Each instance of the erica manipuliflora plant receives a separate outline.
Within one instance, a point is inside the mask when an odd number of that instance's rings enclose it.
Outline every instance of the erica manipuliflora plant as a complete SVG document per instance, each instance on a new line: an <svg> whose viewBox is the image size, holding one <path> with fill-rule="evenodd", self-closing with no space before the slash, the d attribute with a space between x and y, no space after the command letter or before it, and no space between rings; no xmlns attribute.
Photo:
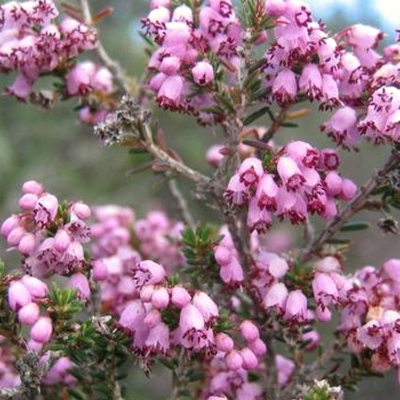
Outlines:
<svg viewBox="0 0 400 400"><path fill-rule="evenodd" d="M384 233L398 234L395 210L399 207L399 129L400 81L398 67L399 43L382 44L382 31L359 23L334 33L313 16L310 6L301 0L260 0L150 1L148 15L140 17L148 58L142 78L131 77L107 52L100 39L97 25L113 11L109 7L93 14L86 0L59 8L52 0L10 1L0 6L0 71L14 77L4 94L46 108L61 100L76 100L79 121L93 126L94 135L105 144L126 147L134 154L143 152L150 161L133 172L150 168L168 189L178 214L171 218L168 205L139 216L132 208L121 205L88 204L79 200L61 200L34 179L24 182L12 216L3 215L0 232L9 251L18 255L14 262L0 263L0 397L10 399L124 399L132 396L127 370L143 371L152 380L163 367L171 380L169 398L216 400L340 400L362 380L393 371L400 377L400 261L395 254L381 255L379 266L361 265L347 256L352 244L360 240L359 230L380 228ZM207 174L192 165L191 157L171 147L169 126L152 116L154 108L184 114L205 130L221 133L203 157L214 169ZM371 178L362 184L342 172L341 155L378 145L389 150L382 166L371 166ZM320 132L304 135L303 116L321 112ZM191 210L199 200L214 210L214 218L195 218ZM181 177L192 183L193 202L188 203L179 186ZM376 227L359 219L358 213L380 212ZM292 128L293 138L285 141L281 128ZM192 147L191 132L176 132ZM50 78L51 89L42 90L41 84ZM315 145L317 134L324 145Z"/></svg>

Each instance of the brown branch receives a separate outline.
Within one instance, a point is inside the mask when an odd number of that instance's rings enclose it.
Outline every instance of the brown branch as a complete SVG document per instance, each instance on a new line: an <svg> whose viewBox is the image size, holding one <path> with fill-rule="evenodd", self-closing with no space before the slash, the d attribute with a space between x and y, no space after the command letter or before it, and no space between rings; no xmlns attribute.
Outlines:
<svg viewBox="0 0 400 400"><path fill-rule="evenodd" d="M206 176L197 171L194 170L183 163L170 156L166 151L161 148L154 142L151 130L147 123L141 123L141 132L143 135L143 144L148 152L157 160L169 167L171 170L175 171L200 185L209 185L210 179Z"/></svg>

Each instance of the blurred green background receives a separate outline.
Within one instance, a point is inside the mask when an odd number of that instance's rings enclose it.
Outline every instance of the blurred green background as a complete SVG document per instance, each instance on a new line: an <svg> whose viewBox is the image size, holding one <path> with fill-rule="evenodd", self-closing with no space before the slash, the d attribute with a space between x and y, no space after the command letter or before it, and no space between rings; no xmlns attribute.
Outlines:
<svg viewBox="0 0 400 400"><path fill-rule="evenodd" d="M26 180L35 179L43 182L48 190L63 199L82 200L90 204L112 203L132 206L139 217L154 207L161 208L176 216L162 177L146 172L131 174L130 170L148 161L147 157L129 154L124 148L106 147L92 135L92 128L77 123L76 104L73 100L55 106L54 110L46 111L31 105L22 104L11 98L0 95L0 221L4 220L11 212L15 212L21 184ZM110 1L96 0L91 2L94 12L111 5L116 11L99 25L101 39L111 56L118 60L129 75L140 76L146 63L143 50L143 43L137 33L140 16L145 15L148 2L136 0L116 0ZM189 118L180 115L168 114L158 111L155 117L160 119L169 144L174 147L188 164L206 173L212 170L204 164L204 154L209 145L218 141L219 134L212 129L201 129ZM374 11L379 1L358 1L336 2L315 0L317 17L322 17L333 32L355 22L368 23L386 30L384 23L389 21ZM399 237L385 236L375 227L357 235L357 241L349 255L349 264L355 268L365 265L378 265L389 257L400 258ZM367 180L375 166L381 165L389 149L374 147L369 144L364 144L360 153L343 153L343 174L360 183ZM308 118L300 121L300 128L295 130L281 130L275 140L280 145L289 139L306 139L317 146L331 147L330 141L319 132L318 127L330 114L313 111ZM358 394L350 394L345 398L357 400L400 399L400 392L394 376L384 380L376 378L363 385ZM143 378L141 372L134 374L134 381L128 385L129 399L165 399L168 385L167 373L162 373L156 384ZM216 217L203 203L190 201L191 208L196 218L216 221ZM5 251L5 243L0 242L0 255L11 265L18 262L12 254ZM190 199L191 185L180 179L179 184ZM5 87L13 76L0 76L0 88ZM400 24L400 1L390 2L399 19ZM381 215L372 215L371 221L375 224ZM257 121L261 124L268 124L267 119Z"/></svg>

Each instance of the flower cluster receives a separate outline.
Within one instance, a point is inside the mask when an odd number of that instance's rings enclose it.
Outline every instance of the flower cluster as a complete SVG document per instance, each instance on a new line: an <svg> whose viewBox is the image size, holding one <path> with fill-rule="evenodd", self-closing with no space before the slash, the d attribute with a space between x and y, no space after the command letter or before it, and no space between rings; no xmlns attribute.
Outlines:
<svg viewBox="0 0 400 400"><path fill-rule="evenodd" d="M158 104L163 108L198 113L199 109L212 106L214 101L206 92L195 96L195 86L207 86L213 81L215 73L214 68L207 54L211 54L220 61L234 65L238 59L236 47L241 44L241 27L230 0L212 0L198 10L198 14L194 15L193 10L185 5L180 5L171 11L166 3L156 3L146 19L142 20L147 32L159 46L149 61L148 68L155 73L148 85L156 94Z"/></svg>
<svg viewBox="0 0 400 400"><path fill-rule="evenodd" d="M144 218L137 221L134 227L134 232L140 243L139 247L140 251L144 258L150 258L161 263L169 273L173 269L184 264L184 257L180 250L181 244L181 232L184 228L184 224L180 221L171 221L164 212L158 211L151 211Z"/></svg>
<svg viewBox="0 0 400 400"><path fill-rule="evenodd" d="M335 199L350 200L355 194L357 189L354 183L348 179L342 178L336 171L339 164L339 157L336 151L332 149L319 150L304 142L296 141L290 143L277 153L265 169L259 158L251 157L244 160L235 174L230 180L225 193L225 198L229 203L239 206L248 205L247 224L251 230L264 231L270 227L273 214L280 219L288 218L292 224L298 224L306 221L308 214L316 214L326 219L334 217L337 213Z"/></svg>
<svg viewBox="0 0 400 400"><path fill-rule="evenodd" d="M395 367L399 373L399 384L400 382L400 336L399 332L400 316L398 306L400 298L400 282L399 278L400 268L400 259L388 259L379 269L371 266L364 267L354 274L350 281L350 285L346 292L346 296L342 298L342 310L340 323L338 329L347 339L349 348L355 353L362 354L364 359L368 359L369 367L375 372L383 372Z"/></svg>
<svg viewBox="0 0 400 400"><path fill-rule="evenodd" d="M0 6L0 70L7 73L15 70L18 74L13 84L7 89L8 93L20 98L24 98L28 96L35 81L43 74L64 68L64 64L84 51L92 49L96 46L97 40L95 31L78 21L71 18L64 19L61 23L57 24L55 20L59 13L52 0L35 0L21 3L13 1Z"/></svg>
<svg viewBox="0 0 400 400"><path fill-rule="evenodd" d="M90 208L83 203L77 202L60 204L55 196L47 192L41 184L35 181L28 181L23 184L22 189L23 194L19 200L19 205L22 211L20 214L15 214L6 219L1 226L0 232L7 240L8 245L19 252L23 258L23 264L25 271L35 276L41 277L56 274L66 275L85 267L87 263L84 256L83 244L89 240L89 229L85 221L90 217Z"/></svg>
<svg viewBox="0 0 400 400"><path fill-rule="evenodd" d="M93 241L91 252L93 259L93 278L101 283L101 298L105 309L112 309L119 314L126 303L137 296L133 273L137 265L143 258L150 257L163 264L168 271L182 264L183 258L179 245L180 239L180 231L183 226L181 222L171 222L162 211L152 211L144 218L136 221L132 209L113 206L100 206L92 208L96 221L91 227Z"/></svg>
<svg viewBox="0 0 400 400"><path fill-rule="evenodd" d="M52 340L53 330L53 320L47 312L43 313L42 305L49 301L48 290L46 283L39 279L29 275L25 275L20 278L11 281L8 287L7 296L9 308L16 313L19 323L26 326L30 327L26 344L28 350L42 355L39 362L44 363L49 357L47 350L43 355L43 347ZM72 363L68 357L59 357L43 378L42 383L46 385L53 385L58 384L69 385L76 382L76 378L69 374L68 370L72 368ZM20 382L19 376L15 374L10 367L4 364L7 360L7 353L2 350L0 352L1 365L3 363L2 373L5 384L0 381L0 387L16 387Z"/></svg>
<svg viewBox="0 0 400 400"><path fill-rule="evenodd" d="M181 346L196 351L213 351L215 345L214 332L212 328L219 315L218 307L205 292L196 292L193 296L182 286L169 286L166 281L166 272L162 265L149 260L138 262L133 271L134 292L136 298L127 303L120 316L119 324L133 335L132 346L135 352L145 355L156 353L162 354L167 352L172 346ZM175 317L174 309L178 313Z"/></svg>
<svg viewBox="0 0 400 400"><path fill-rule="evenodd" d="M81 121L90 124L97 124L104 120L107 114L107 109L114 109L114 101L110 95L114 92L112 73L106 68L89 61L85 61L74 65L70 70L65 77L66 85L66 94L68 97L73 96L80 96L83 100L83 105L81 106L79 116Z"/></svg>
<svg viewBox="0 0 400 400"><path fill-rule="evenodd" d="M340 56L339 47L334 39L329 37L325 31L322 23L314 21L309 6L301 1L290 1L285 2L281 1L266 2L266 14L277 19L273 31L276 39L267 50L264 56L265 60L264 70L266 87L270 88L271 94L268 100L275 101L282 107L295 103L299 95L303 94L312 101L315 100L319 102L322 109L329 109L340 104L338 84L332 74L339 68ZM292 70L301 65L300 73L296 73ZM313 58L319 61L313 64Z"/></svg>

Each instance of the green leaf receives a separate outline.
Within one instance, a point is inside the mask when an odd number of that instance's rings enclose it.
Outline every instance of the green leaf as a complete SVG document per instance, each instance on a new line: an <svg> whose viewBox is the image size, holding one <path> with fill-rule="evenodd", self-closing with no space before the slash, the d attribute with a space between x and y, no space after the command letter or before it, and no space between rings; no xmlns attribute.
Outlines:
<svg viewBox="0 0 400 400"><path fill-rule="evenodd" d="M245 118L243 122L244 125L248 125L250 124L270 111L269 109L270 108L266 106L254 112Z"/></svg>
<svg viewBox="0 0 400 400"><path fill-rule="evenodd" d="M169 369L173 371L176 367L175 362L174 364L173 360L166 358L160 358L160 362Z"/></svg>
<svg viewBox="0 0 400 400"><path fill-rule="evenodd" d="M353 242L349 239L333 238L331 238L327 240L326 241L327 244L340 245L347 245L352 243Z"/></svg>
<svg viewBox="0 0 400 400"><path fill-rule="evenodd" d="M349 221L340 228L340 231L345 232L356 231L363 230L367 229L371 227L371 224L367 222L363 221Z"/></svg>
<svg viewBox="0 0 400 400"><path fill-rule="evenodd" d="M290 122L285 122L281 123L282 128L283 127L290 128L296 128L300 126L296 123Z"/></svg>
<svg viewBox="0 0 400 400"><path fill-rule="evenodd" d="M85 400L86 398L81 392L73 388L68 388L67 391L72 397L78 400Z"/></svg>

